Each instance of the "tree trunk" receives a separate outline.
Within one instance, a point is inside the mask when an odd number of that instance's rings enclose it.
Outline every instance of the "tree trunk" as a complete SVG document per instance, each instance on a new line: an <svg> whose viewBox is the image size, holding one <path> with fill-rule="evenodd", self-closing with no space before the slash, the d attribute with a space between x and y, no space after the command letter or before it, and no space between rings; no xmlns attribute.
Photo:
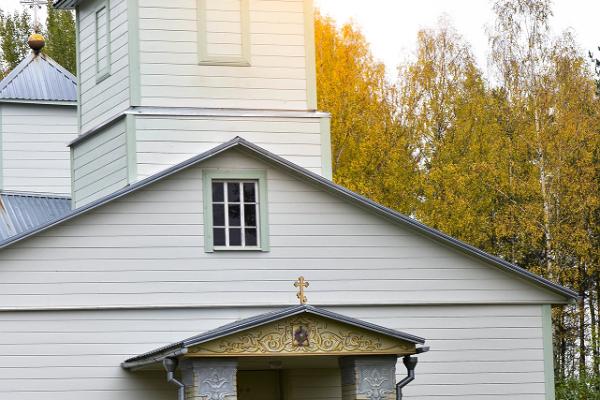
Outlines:
<svg viewBox="0 0 600 400"><path fill-rule="evenodd" d="M561 308L558 320L559 320L558 328L559 336L559 350L557 366L558 366L558 371L555 375L560 378L561 381L564 381L566 377L566 356L567 350L565 334L565 310Z"/></svg>
<svg viewBox="0 0 600 400"><path fill-rule="evenodd" d="M548 185L548 176L546 168L546 163L545 152L543 147L542 130L538 108L534 105L534 122L536 134L536 143L539 166L539 174L540 188L542 200L544 234L545 256L546 271L548 277L552 277L553 246L552 242L551 221L551 207L549 199L550 195Z"/></svg>
<svg viewBox="0 0 600 400"><path fill-rule="evenodd" d="M596 376L600 376L599 352L597 316L596 307L596 303L598 299L595 295L594 287L590 287L588 301L590 312L591 339L591 346L593 359L592 362L593 367L593 371Z"/></svg>
<svg viewBox="0 0 600 400"><path fill-rule="evenodd" d="M581 289L580 293L580 297L578 310L579 324L579 375L581 384L585 385L587 381L587 372L586 353L585 330L585 319L586 315L585 308L585 289ZM584 392L581 392L580 395L581 400L587 400Z"/></svg>

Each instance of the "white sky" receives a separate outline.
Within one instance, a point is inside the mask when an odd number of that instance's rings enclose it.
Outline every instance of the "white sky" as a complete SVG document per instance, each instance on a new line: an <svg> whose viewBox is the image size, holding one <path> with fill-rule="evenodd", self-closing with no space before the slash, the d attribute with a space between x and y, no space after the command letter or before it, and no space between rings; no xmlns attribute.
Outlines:
<svg viewBox="0 0 600 400"><path fill-rule="evenodd" d="M488 56L488 45L486 27L493 25L492 0L314 0L316 6L320 8L322 13L331 16L339 23L352 19L361 27L375 56L385 62L390 76L395 74L396 65L414 54L416 47L416 34L419 29L435 26L440 16L446 15L459 32L471 45L481 67L486 68ZM567 29L573 29L578 42L585 53L600 46L600 0L553 0L554 16L551 23L553 31L557 34Z"/></svg>
<svg viewBox="0 0 600 400"><path fill-rule="evenodd" d="M389 76L393 76L397 65L414 54L417 31L422 28L434 26L441 15L447 15L452 23L471 45L481 67L485 68L487 63L488 49L487 37L485 28L493 23L493 17L491 9L492 0L313 0L323 13L329 15L341 23L353 19L362 29L371 45L374 55L386 64ZM600 0L553 0L554 17L552 21L553 31L558 34L566 29L572 29L582 49L586 52L600 46ZM13 10L20 7L19 0L0 0L0 9Z"/></svg>

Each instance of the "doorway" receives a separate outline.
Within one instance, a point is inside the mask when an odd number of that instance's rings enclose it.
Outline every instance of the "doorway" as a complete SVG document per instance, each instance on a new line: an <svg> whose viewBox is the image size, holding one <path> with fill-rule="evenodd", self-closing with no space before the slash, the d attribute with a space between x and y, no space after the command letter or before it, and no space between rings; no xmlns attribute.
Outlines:
<svg viewBox="0 0 600 400"><path fill-rule="evenodd" d="M282 400L281 391L280 372L277 370L257 370L243 371L237 371L237 400Z"/></svg>

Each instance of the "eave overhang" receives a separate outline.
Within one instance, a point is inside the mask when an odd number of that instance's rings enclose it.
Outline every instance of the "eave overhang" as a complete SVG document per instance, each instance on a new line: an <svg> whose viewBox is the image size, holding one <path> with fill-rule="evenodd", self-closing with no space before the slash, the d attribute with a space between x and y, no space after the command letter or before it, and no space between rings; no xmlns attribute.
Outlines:
<svg viewBox="0 0 600 400"><path fill-rule="evenodd" d="M80 0L55 0L53 3L53 7L56 9L73 9L82 1Z"/></svg>

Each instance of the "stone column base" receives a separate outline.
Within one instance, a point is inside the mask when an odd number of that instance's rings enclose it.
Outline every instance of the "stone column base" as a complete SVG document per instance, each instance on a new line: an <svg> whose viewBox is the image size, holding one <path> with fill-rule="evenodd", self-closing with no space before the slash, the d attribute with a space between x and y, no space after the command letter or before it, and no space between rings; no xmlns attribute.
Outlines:
<svg viewBox="0 0 600 400"><path fill-rule="evenodd" d="M340 359L340 365L342 377L342 400L395 400L395 369L397 360L397 356L382 356L380 357L372 356L344 357Z"/></svg>
<svg viewBox="0 0 600 400"><path fill-rule="evenodd" d="M185 400L237 400L237 361L234 359L219 359L198 358L194 359L187 359L182 362L181 367L183 379L183 383L185 386Z"/></svg>

